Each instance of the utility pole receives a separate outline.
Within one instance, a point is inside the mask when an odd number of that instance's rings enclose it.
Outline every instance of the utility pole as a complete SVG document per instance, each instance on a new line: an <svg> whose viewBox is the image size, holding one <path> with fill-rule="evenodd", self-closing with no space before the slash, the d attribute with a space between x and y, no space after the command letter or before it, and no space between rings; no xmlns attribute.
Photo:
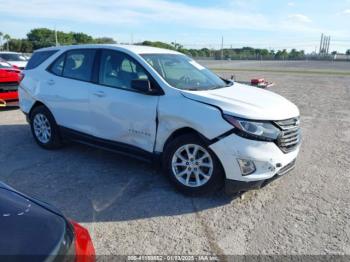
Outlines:
<svg viewBox="0 0 350 262"><path fill-rule="evenodd" d="M224 50L223 49L224 39L222 35L221 44L221 57L222 61L224 57Z"/></svg>
<svg viewBox="0 0 350 262"><path fill-rule="evenodd" d="M329 53L330 41L331 37L329 35L328 37L328 41L326 53L328 54Z"/></svg>
<svg viewBox="0 0 350 262"><path fill-rule="evenodd" d="M323 54L326 55L327 53L328 40L328 36L326 36L325 39L323 49Z"/></svg>
<svg viewBox="0 0 350 262"><path fill-rule="evenodd" d="M59 46L57 33L56 26L55 28L55 45L58 46Z"/></svg>
<svg viewBox="0 0 350 262"><path fill-rule="evenodd" d="M322 52L323 44L324 36L322 32L321 37L320 43L319 54L323 53Z"/></svg>
<svg viewBox="0 0 350 262"><path fill-rule="evenodd" d="M329 36L327 36L322 33L321 36L320 47L319 51L319 55L325 55L329 54L330 41L331 37Z"/></svg>

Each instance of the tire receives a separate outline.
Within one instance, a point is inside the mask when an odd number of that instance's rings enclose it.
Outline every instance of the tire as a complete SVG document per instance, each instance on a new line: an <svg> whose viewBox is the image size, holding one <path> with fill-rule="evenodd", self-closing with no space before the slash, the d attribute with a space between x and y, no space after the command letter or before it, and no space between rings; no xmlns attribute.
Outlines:
<svg viewBox="0 0 350 262"><path fill-rule="evenodd" d="M213 151L195 134L191 134L178 137L171 141L169 143L166 147L163 156L163 171L178 190L187 195L200 195L213 193L223 186L224 178L224 172L220 162ZM188 152L190 153L190 157L188 157Z"/></svg>
<svg viewBox="0 0 350 262"><path fill-rule="evenodd" d="M54 118L50 111L44 106L36 106L32 111L30 115L30 122L32 134L34 138L38 145L45 149L59 149L62 145L62 141L60 136L58 127Z"/></svg>

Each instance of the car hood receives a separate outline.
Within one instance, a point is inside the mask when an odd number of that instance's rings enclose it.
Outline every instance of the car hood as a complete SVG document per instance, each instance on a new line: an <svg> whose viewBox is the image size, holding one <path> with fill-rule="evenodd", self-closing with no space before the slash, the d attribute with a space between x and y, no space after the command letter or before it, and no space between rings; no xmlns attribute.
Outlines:
<svg viewBox="0 0 350 262"><path fill-rule="evenodd" d="M183 90L181 91L184 96L190 99L215 106L220 108L225 114L229 114L238 117L255 120L283 120L299 116L299 111L296 105L285 98L273 92L251 86L235 83L232 86L224 88L202 91L187 91Z"/></svg>

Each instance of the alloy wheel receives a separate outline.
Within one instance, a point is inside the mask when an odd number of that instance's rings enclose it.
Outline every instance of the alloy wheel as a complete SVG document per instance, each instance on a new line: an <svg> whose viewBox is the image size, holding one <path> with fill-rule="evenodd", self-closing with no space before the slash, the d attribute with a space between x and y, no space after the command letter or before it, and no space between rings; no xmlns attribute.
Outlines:
<svg viewBox="0 0 350 262"><path fill-rule="evenodd" d="M207 149L195 144L186 144L177 149L174 154L172 158L172 170L173 174L178 181L182 184L189 187L198 187L202 186L208 182L212 176L214 167L212 158L209 153Z"/></svg>
<svg viewBox="0 0 350 262"><path fill-rule="evenodd" d="M43 114L40 113L35 115L33 123L34 132L36 137L41 143L45 144L49 142L51 138L51 126L49 121L47 117Z"/></svg>

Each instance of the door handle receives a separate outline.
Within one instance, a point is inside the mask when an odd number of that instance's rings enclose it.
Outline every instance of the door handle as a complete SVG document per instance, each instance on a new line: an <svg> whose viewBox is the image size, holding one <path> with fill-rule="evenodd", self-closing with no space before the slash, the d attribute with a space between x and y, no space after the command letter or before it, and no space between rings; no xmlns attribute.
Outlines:
<svg viewBox="0 0 350 262"><path fill-rule="evenodd" d="M101 97L105 97L106 95L104 91L98 91L92 94L96 95L94 96Z"/></svg>
<svg viewBox="0 0 350 262"><path fill-rule="evenodd" d="M52 79L51 79L46 82L50 85L54 85L55 83L56 82Z"/></svg>

